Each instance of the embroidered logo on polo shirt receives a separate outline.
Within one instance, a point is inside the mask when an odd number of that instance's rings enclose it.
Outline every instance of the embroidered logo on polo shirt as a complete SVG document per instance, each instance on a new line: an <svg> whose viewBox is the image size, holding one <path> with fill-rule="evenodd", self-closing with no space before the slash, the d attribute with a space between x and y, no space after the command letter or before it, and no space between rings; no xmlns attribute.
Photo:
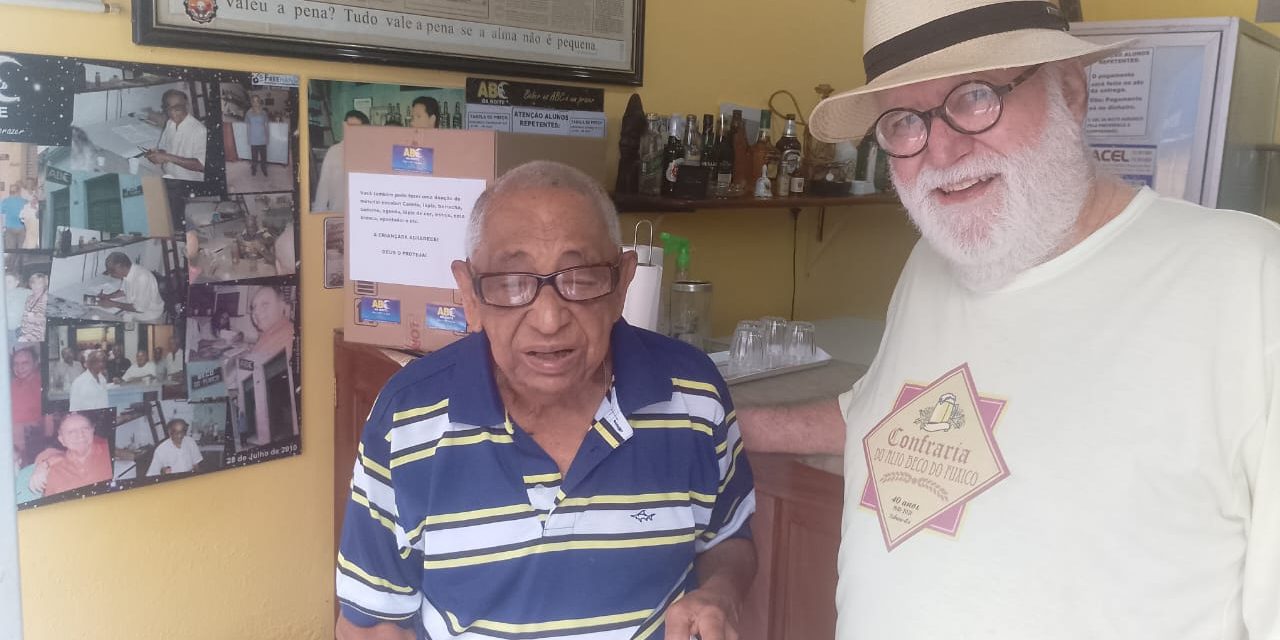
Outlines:
<svg viewBox="0 0 1280 640"><path fill-rule="evenodd" d="M653 520L656 514L650 513L643 509L642 510L630 516L638 522L649 522Z"/></svg>
<svg viewBox="0 0 1280 640"><path fill-rule="evenodd" d="M1005 405L1005 401L979 395L967 364L950 371L928 386L904 384L889 415L863 438L863 449L869 475L861 497L861 505L877 512L886 547L891 551L925 527L955 537L967 503L1010 475L993 432Z"/></svg>

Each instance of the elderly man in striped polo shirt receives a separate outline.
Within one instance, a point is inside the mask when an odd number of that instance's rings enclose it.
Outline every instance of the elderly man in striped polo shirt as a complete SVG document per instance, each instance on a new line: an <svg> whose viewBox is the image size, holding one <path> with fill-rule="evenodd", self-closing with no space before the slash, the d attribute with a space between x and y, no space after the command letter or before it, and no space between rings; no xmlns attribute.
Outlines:
<svg viewBox="0 0 1280 640"><path fill-rule="evenodd" d="M747 524L755 505L751 476L727 388L709 358L689 346L628 325L620 318L625 293L637 266L634 253L621 253L616 210L598 184L574 168L537 161L517 168L497 180L477 202L469 224L467 260L453 264L469 325L479 332L407 366L385 386L364 430L338 557L339 638L671 638L734 639L738 607L755 572L755 553Z"/></svg>

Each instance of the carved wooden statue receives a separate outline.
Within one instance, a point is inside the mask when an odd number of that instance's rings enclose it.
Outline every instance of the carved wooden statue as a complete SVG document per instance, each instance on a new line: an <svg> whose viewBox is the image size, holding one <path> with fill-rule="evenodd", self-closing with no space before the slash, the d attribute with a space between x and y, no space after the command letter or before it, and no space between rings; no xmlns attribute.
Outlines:
<svg viewBox="0 0 1280 640"><path fill-rule="evenodd" d="M622 194L633 194L639 192L640 156L641 140L647 128L646 116L639 94L632 93L622 119L619 144L620 154L617 177L614 192Z"/></svg>

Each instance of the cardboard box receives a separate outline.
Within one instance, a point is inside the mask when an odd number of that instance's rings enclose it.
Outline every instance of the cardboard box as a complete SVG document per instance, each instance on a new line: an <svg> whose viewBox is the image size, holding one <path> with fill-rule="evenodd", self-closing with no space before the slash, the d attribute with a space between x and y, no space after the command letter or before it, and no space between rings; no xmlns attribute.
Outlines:
<svg viewBox="0 0 1280 640"><path fill-rule="evenodd" d="M439 130L390 127L356 126L346 128L344 140L345 169L349 173L406 175L393 169L394 147L398 145L432 149L432 177L484 179L488 184L510 169L533 160L554 160L579 168L603 183L605 179L605 139L504 133L489 131ZM351 214L349 206L344 237L346 269L344 329L345 340L423 352L434 351L466 335L460 296L456 290L353 280L352 264L361 258L351 253ZM465 253L464 248L458 247L459 257Z"/></svg>

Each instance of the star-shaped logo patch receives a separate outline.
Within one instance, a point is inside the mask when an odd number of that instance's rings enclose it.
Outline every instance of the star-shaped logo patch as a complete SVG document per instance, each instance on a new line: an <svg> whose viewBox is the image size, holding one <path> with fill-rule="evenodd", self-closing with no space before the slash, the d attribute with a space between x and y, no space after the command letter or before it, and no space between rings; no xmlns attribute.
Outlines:
<svg viewBox="0 0 1280 640"><path fill-rule="evenodd" d="M904 384L891 412L863 438L863 449L869 475L861 497L861 505L877 512L887 548L892 550L925 527L955 537L967 503L1010 474L993 433L1006 401L979 395L967 365L961 365L927 386Z"/></svg>

